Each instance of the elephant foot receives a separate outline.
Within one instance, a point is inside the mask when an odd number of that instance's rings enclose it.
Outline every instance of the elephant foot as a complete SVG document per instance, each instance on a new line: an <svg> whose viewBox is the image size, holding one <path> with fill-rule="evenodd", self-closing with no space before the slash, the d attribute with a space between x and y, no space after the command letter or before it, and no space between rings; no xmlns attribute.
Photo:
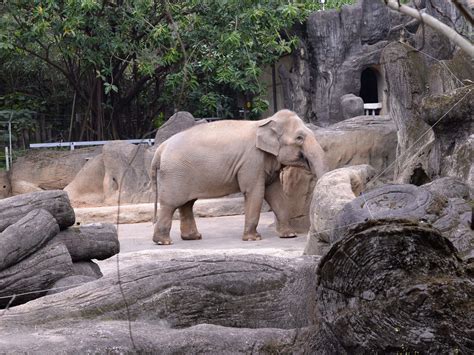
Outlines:
<svg viewBox="0 0 474 355"><path fill-rule="evenodd" d="M182 241L183 240L200 240L202 239L202 235L198 232L194 232L196 233L193 233L186 235L181 234Z"/></svg>
<svg viewBox="0 0 474 355"><path fill-rule="evenodd" d="M173 243L170 237L168 236L153 236L153 242L154 242L158 245L172 245Z"/></svg>
<svg viewBox="0 0 474 355"><path fill-rule="evenodd" d="M245 241L257 241L262 239L261 234L257 232L258 233L248 233L243 235L242 240Z"/></svg>

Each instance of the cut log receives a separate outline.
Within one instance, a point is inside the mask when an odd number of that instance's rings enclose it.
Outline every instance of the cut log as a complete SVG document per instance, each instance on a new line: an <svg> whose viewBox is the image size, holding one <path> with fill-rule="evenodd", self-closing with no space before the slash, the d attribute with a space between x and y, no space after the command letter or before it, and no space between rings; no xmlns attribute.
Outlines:
<svg viewBox="0 0 474 355"><path fill-rule="evenodd" d="M315 275L318 259L310 256L296 259L275 258L257 255L244 256L215 256L150 263L129 268L122 270L120 279L131 321L166 322L172 327L181 328L203 323L236 327L259 328L272 327L289 329L308 326L315 323L316 282ZM30 326L58 321L73 322L86 318L93 318L97 320L127 320L127 310L115 273L100 279L55 295L45 297L12 309L2 317L2 323Z"/></svg>
<svg viewBox="0 0 474 355"><path fill-rule="evenodd" d="M104 260L118 253L120 248L117 231L113 224L97 223L78 227L69 228L57 234L57 236L50 242L53 243L59 242L66 245L73 261L88 261L92 259Z"/></svg>
<svg viewBox="0 0 474 355"><path fill-rule="evenodd" d="M0 309L8 305L14 306L45 295L47 291L40 291L47 289L56 281L72 272L72 262L66 246L59 244L44 247L32 255L7 269L0 272Z"/></svg>
<svg viewBox="0 0 474 355"><path fill-rule="evenodd" d="M5 229L0 235L0 271L1 271L12 265L17 263L44 246L44 244L53 238L59 231L58 225L54 217L48 211L41 209L30 211L25 217L24 217L14 224Z"/></svg>
<svg viewBox="0 0 474 355"><path fill-rule="evenodd" d="M338 343L349 353L448 353L453 352L472 353L474 346L471 330L474 318L472 303L474 296L474 284L471 277L466 272L465 265L457 256L452 243L435 229L406 221L387 221L379 220L361 224L347 232L347 236L335 244L321 260L318 270L318 286L317 290L318 308L326 335L328 345Z"/></svg>
<svg viewBox="0 0 474 355"><path fill-rule="evenodd" d="M61 190L52 190L50 191L43 191L28 193L0 200L0 233L9 226L15 223L32 211L36 209L44 209L51 213L56 220L61 230L71 226L75 223L75 218L74 211L71 207L67 193Z"/></svg>
<svg viewBox="0 0 474 355"><path fill-rule="evenodd" d="M448 198L425 188L407 184L385 185L369 191L347 203L339 213L330 239L331 244L341 239L346 230L350 227L369 220L374 220L387 218L408 219L432 224L436 228L456 246L461 255L467 255L472 251L474 244L474 235L470 229L470 221L467 215L471 209L469 203L459 198Z"/></svg>

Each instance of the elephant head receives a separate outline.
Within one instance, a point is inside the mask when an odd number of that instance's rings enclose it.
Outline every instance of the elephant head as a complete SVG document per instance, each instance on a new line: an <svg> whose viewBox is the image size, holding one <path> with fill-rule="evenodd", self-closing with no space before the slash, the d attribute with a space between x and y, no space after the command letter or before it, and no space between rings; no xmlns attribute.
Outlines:
<svg viewBox="0 0 474 355"><path fill-rule="evenodd" d="M270 118L260 121L257 129L256 144L257 148L275 156L279 163L285 166L293 166L302 167L312 172L318 179L328 170L325 161L324 152L313 133L294 112L287 110L281 110L276 113Z"/></svg>

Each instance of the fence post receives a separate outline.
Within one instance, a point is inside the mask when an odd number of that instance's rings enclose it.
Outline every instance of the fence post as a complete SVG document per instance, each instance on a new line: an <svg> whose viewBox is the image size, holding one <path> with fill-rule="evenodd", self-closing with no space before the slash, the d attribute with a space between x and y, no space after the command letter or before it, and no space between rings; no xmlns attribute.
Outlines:
<svg viewBox="0 0 474 355"><path fill-rule="evenodd" d="M9 171L10 169L9 151L8 147L5 147L5 154L6 166L6 170Z"/></svg>

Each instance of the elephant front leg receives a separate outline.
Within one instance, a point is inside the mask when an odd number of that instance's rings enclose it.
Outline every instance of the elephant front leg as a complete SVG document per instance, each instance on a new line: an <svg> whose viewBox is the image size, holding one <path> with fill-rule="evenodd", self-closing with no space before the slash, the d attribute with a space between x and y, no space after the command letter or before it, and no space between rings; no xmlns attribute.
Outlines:
<svg viewBox="0 0 474 355"><path fill-rule="evenodd" d="M192 200L183 205L184 206L179 207L180 217L181 238L184 240L198 240L202 239L202 235L198 231L195 221L193 213L193 206L196 200Z"/></svg>
<svg viewBox="0 0 474 355"><path fill-rule="evenodd" d="M245 241L250 241L261 240L261 235L257 231L257 227L259 220L261 209L263 202L263 188L260 189L256 188L254 190L249 192L245 193L245 222L243 238L241 238Z"/></svg>
<svg viewBox="0 0 474 355"><path fill-rule="evenodd" d="M296 234L290 226L289 221L289 216L287 196L284 192L283 187L278 177L273 183L266 187L265 194L265 199L270 206L276 217L276 228L280 238L293 238L297 236Z"/></svg>
<svg viewBox="0 0 474 355"><path fill-rule="evenodd" d="M154 229L153 240L156 244L161 245L169 245L173 244L170 235L171 226L172 222L172 218L173 214L176 209L175 207L171 207L164 205L160 204L160 208L158 216L158 220L156 224Z"/></svg>

